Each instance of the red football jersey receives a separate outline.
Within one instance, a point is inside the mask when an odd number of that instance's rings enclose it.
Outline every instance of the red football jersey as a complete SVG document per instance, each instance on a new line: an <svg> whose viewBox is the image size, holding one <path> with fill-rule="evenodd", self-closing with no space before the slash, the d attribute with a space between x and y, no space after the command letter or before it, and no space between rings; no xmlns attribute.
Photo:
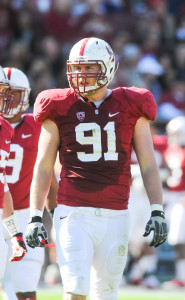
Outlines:
<svg viewBox="0 0 185 300"><path fill-rule="evenodd" d="M5 168L8 160L10 148L10 145L14 131L10 124L3 118L0 115L0 206L1 210L3 208L4 194L4 182Z"/></svg>
<svg viewBox="0 0 185 300"><path fill-rule="evenodd" d="M112 91L112 93L97 109L93 103L79 99L72 89L56 89L44 91L39 94L34 105L34 117L37 122L41 122L46 119L51 119L56 123L59 129L60 139L59 154L62 167L60 178L58 194L58 203L73 206L86 206L113 209L126 209L128 204L131 177L130 170L130 160L134 127L138 119L143 116L153 121L156 116L156 104L152 94L147 89L131 88L118 88Z"/></svg>
<svg viewBox="0 0 185 300"><path fill-rule="evenodd" d="M21 122L15 127L15 131L10 148L10 154L6 169L6 176L9 188L13 198L14 208L15 210L28 208L29 206L30 187L32 179L34 166L37 154L38 146L38 142L40 134L41 125L36 123L33 117L33 114L24 114Z"/></svg>
<svg viewBox="0 0 185 300"><path fill-rule="evenodd" d="M185 147L179 147L175 145L169 145L167 149L164 154L165 160L167 165L170 170L171 171L166 183L168 188L171 190L176 191L185 191Z"/></svg>

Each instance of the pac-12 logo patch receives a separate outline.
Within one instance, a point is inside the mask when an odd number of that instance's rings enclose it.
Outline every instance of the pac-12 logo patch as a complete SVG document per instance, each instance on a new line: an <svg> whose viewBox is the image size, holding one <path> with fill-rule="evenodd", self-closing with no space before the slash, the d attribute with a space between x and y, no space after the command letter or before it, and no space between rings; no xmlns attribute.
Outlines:
<svg viewBox="0 0 185 300"><path fill-rule="evenodd" d="M81 121L82 122L85 118L85 112L77 112L76 115L80 122Z"/></svg>

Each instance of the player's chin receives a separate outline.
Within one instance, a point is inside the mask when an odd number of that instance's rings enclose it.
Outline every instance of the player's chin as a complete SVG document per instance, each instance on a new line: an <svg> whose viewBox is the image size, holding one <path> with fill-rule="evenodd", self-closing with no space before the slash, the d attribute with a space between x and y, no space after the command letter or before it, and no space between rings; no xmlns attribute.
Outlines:
<svg viewBox="0 0 185 300"><path fill-rule="evenodd" d="M91 95L91 93L87 92L83 93L81 92L80 94L85 97L87 97Z"/></svg>
<svg viewBox="0 0 185 300"><path fill-rule="evenodd" d="M92 91L81 92L81 95L86 97L91 96L96 92L94 90Z"/></svg>

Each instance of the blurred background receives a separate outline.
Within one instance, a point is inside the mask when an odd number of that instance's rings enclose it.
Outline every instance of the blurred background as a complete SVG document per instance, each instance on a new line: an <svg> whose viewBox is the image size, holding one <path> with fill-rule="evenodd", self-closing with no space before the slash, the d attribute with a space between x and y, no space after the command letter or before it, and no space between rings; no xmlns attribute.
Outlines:
<svg viewBox="0 0 185 300"><path fill-rule="evenodd" d="M166 125L173 119L184 115L185 111L185 0L180 0L0 0L0 65L19 68L27 75L31 85L30 106L29 112L33 112L33 105L37 94L43 90L53 88L63 88L68 87L66 75L66 63L71 47L80 39L91 36L102 38L110 44L119 62L119 68L109 88L120 86L134 86L147 88L152 92L158 107L157 119L152 128L154 135L167 136ZM138 251L133 251L132 244L138 237L136 230L140 225L136 225L132 233L127 267L123 275L122 286L129 284L138 285L142 284L149 288L161 288L162 283L172 281L176 276L176 262L179 256L174 245L166 243L153 253L147 253L143 242L138 241ZM55 248L46 251L46 257L40 282L40 286L62 284L57 266ZM167 178L174 167L166 163L170 161L167 156L165 166L162 164L163 158L159 160L164 188L164 192L172 190ZM143 199L144 192L140 184L140 175L138 171L132 174L135 179L132 189L131 200L134 193ZM45 219L50 235L50 240L54 240L54 235L52 231L52 222L46 211ZM177 287L185 287L185 267L178 282ZM157 142L157 146L161 146L157 153L163 154L162 142ZM185 250L183 255L179 257L185 262ZM168 207L169 197L164 203ZM150 281L145 280L149 272ZM149 256L154 258L150 264ZM185 187L180 190L184 193ZM152 268L148 268L149 264Z"/></svg>
<svg viewBox="0 0 185 300"><path fill-rule="evenodd" d="M32 88L30 103L32 108L36 96L41 90L55 87L60 88L68 87L66 76L66 61L72 45L80 39L89 36L95 36L106 40L112 47L120 64L118 71L110 87L121 86L131 86L146 87L153 93L158 106L158 120L166 122L173 117L184 113L185 105L185 1L181 0L28 0L1 0L0 9L0 64L4 67L8 66L17 67L27 74Z"/></svg>

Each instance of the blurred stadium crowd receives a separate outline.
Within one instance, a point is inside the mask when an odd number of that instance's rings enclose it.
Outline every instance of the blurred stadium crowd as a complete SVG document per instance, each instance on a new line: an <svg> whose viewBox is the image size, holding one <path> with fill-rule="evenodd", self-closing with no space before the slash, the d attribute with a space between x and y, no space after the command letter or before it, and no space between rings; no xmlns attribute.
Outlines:
<svg viewBox="0 0 185 300"><path fill-rule="evenodd" d="M185 76L185 4L183 0L75 0L2 0L0 6L0 64L4 66L9 65L20 69L27 74L32 88L30 103L32 107L36 95L42 90L55 87L67 87L66 70L66 61L69 51L73 44L83 37L94 36L104 39L111 45L119 60L120 66L111 87L118 86L130 86L134 85L148 88L153 93L158 106L158 119L164 121L183 113L185 109L185 88L184 84Z"/></svg>
<svg viewBox="0 0 185 300"><path fill-rule="evenodd" d="M30 111L32 111L35 98L44 89L69 87L66 76L66 62L71 46L83 37L94 36L106 40L112 47L119 63L119 68L109 88L120 86L133 86L148 88L153 94L158 106L158 111L155 132L166 135L166 124L172 119L179 116L184 116L185 108L185 1L181 0L1 0L0 7L0 64L4 67L9 66L21 69L27 75L31 85ZM46 253L46 262L43 269L42 280L49 284L54 284L60 281L56 263L55 250L52 249ZM164 266L160 274L162 280L169 279L165 271L174 273L173 268L169 269L170 262L174 261L175 254L170 246L166 245L160 253L155 253L159 259L166 261L161 257L168 255L168 268ZM140 283L139 275L129 280L133 283ZM48 227L52 226L49 216L45 215ZM148 287L158 287L158 283L153 281ZM133 263L133 258L128 263L128 273ZM135 260L139 261L140 252Z"/></svg>

